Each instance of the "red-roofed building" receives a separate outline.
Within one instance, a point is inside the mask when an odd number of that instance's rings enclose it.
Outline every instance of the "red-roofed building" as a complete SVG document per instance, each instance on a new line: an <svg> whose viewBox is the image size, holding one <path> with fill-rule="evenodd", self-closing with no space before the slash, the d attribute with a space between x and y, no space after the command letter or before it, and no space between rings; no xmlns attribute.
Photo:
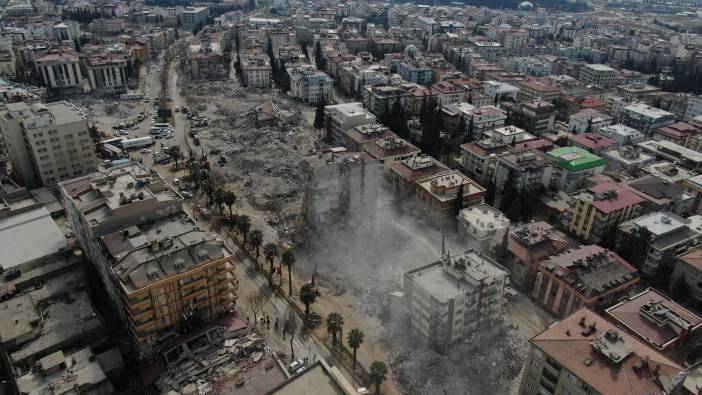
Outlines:
<svg viewBox="0 0 702 395"><path fill-rule="evenodd" d="M519 89L519 100L524 101L532 101L538 99L549 101L557 98L560 93L559 87L533 79L527 79L516 83L516 84Z"/></svg>
<svg viewBox="0 0 702 395"><path fill-rule="evenodd" d="M581 147L597 155L601 155L605 151L609 150L617 145L616 141L613 140L596 133L585 133L581 134L575 134L570 136L569 138L573 146Z"/></svg>
<svg viewBox="0 0 702 395"><path fill-rule="evenodd" d="M616 325L660 352L667 353L680 348L686 341L699 332L702 327L702 319L698 316L652 288L647 289L636 295L624 298L617 304L606 309L605 317Z"/></svg>
<svg viewBox="0 0 702 395"><path fill-rule="evenodd" d="M663 140L670 141L683 146L686 146L690 138L700 133L700 129L696 126L685 122L678 122L673 124L655 129L653 137L657 140Z"/></svg>
<svg viewBox="0 0 702 395"><path fill-rule="evenodd" d="M394 163L390 166L390 175L392 183L400 189L402 193L414 193L417 187L416 181L430 176L449 171L449 168L439 161L429 156L424 155L413 157Z"/></svg>
<svg viewBox="0 0 702 395"><path fill-rule="evenodd" d="M401 160L417 156L420 152L420 149L403 139L396 137L391 137L367 142L362 145L362 149L372 157L384 165L385 170L388 170L392 164Z"/></svg>
<svg viewBox="0 0 702 395"><path fill-rule="evenodd" d="M567 230L573 235L587 241L599 242L606 233L619 223L638 216L645 202L644 198L616 183L602 183L588 189L574 193L570 195L571 202L562 217L562 221Z"/></svg>
<svg viewBox="0 0 702 395"><path fill-rule="evenodd" d="M36 69L50 93L61 95L83 92L83 81L78 57L73 49L60 48L62 49L52 49L41 52L36 52L33 59Z"/></svg>
<svg viewBox="0 0 702 395"><path fill-rule="evenodd" d="M431 89L437 92L438 98L441 105L451 104L455 104L464 101L466 96L465 96L467 91L463 86L455 85L447 81L439 81L438 83L431 85Z"/></svg>
<svg viewBox="0 0 702 395"><path fill-rule="evenodd" d="M684 368L647 345L619 329L606 320L587 308L581 308L566 318L550 326L544 331L532 338L519 391L519 395L562 394L582 395L603 394L631 395L638 394L679 394L686 377L686 373Z"/></svg>
<svg viewBox="0 0 702 395"><path fill-rule="evenodd" d="M691 298L698 303L702 303L702 287L699 286L702 284L702 247L691 249L691 250L677 257L674 268L669 284L670 284L671 289L679 284L680 278L682 277L691 293Z"/></svg>
<svg viewBox="0 0 702 395"><path fill-rule="evenodd" d="M582 306L593 308L608 306L614 301L627 293L639 280L638 272L632 265L615 253L597 245L593 244L579 247L551 257L538 265L532 295L551 314L562 317L570 314Z"/></svg>

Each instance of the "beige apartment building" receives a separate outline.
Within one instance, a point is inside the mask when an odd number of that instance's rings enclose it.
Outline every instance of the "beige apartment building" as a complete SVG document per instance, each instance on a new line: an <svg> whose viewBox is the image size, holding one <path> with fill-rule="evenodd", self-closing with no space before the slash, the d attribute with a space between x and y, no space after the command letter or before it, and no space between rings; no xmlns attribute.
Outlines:
<svg viewBox="0 0 702 395"><path fill-rule="evenodd" d="M205 322L227 312L235 303L238 283L234 271L234 257L220 236L213 232L201 230L193 220L182 211L182 200L178 192L156 174L138 164L129 164L61 183L60 187L68 218L80 246L97 268L107 292L129 330L135 345L142 352L151 351L154 342L187 326Z"/></svg>
<svg viewBox="0 0 702 395"><path fill-rule="evenodd" d="M55 185L59 182L94 172L97 168L97 161L92 140L89 134L87 119L79 110L65 102L27 104L23 102L6 104L0 108L0 131L7 147L13 167L13 172L26 188Z"/></svg>
<svg viewBox="0 0 702 395"><path fill-rule="evenodd" d="M502 314L505 288L508 284L508 271L488 257L472 249L453 256L447 254L437 261L405 273L403 281L407 311L412 334L423 342L440 351L445 351L450 344L483 328L497 324Z"/></svg>

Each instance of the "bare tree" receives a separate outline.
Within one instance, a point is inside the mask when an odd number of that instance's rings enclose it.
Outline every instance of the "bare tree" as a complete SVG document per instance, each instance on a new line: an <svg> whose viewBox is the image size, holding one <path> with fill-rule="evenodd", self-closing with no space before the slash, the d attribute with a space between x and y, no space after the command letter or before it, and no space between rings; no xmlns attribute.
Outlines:
<svg viewBox="0 0 702 395"><path fill-rule="evenodd" d="M297 319L295 312L291 310L289 315L284 324L284 331L290 335L290 341L291 359L295 360L295 356L293 348L293 340L298 326Z"/></svg>
<svg viewBox="0 0 702 395"><path fill-rule="evenodd" d="M245 299L246 304L249 309L253 315L254 320L253 322L255 327L257 322L257 318L258 314L263 312L263 308L265 301L262 295L256 294L249 294Z"/></svg>

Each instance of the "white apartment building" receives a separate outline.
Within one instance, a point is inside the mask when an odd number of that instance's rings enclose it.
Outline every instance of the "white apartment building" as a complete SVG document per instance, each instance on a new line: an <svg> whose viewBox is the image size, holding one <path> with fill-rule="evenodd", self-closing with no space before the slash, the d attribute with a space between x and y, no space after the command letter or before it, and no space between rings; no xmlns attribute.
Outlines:
<svg viewBox="0 0 702 395"><path fill-rule="evenodd" d="M85 64L92 91L107 93L126 93L127 89L127 72L128 60L124 55L114 54L102 54L91 56L85 59Z"/></svg>
<svg viewBox="0 0 702 395"><path fill-rule="evenodd" d="M365 110L361 102L352 102L325 106L325 120L327 132L326 138L337 144L343 144L343 136L346 131L354 127L374 123L376 122L376 116Z"/></svg>
<svg viewBox="0 0 702 395"><path fill-rule="evenodd" d="M318 103L326 100L330 93L333 85L333 81L326 73L317 70L301 69L296 69L290 76L290 94L294 97L302 101L312 103Z"/></svg>
<svg viewBox="0 0 702 395"><path fill-rule="evenodd" d="M485 95L490 97L493 101L498 103L502 100L506 98L510 98L515 101L517 100L517 96L519 92L519 88L513 85L507 83L496 81L485 81L483 87L483 92Z"/></svg>
<svg viewBox="0 0 702 395"><path fill-rule="evenodd" d="M594 133L598 132L600 128L611 125L614 119L610 116L593 109L584 109L570 116L569 120L568 129L569 131L577 134L586 133Z"/></svg>
<svg viewBox="0 0 702 395"><path fill-rule="evenodd" d="M621 121L626 125L636 129L642 132L648 137L652 136L653 132L660 127L667 126L675 122L675 116L673 113L641 103L637 103L624 107L621 113Z"/></svg>
<svg viewBox="0 0 702 395"><path fill-rule="evenodd" d="M470 246L480 250L487 249L492 249L500 243L509 227L510 223L509 219L500 211L486 203L481 204L463 209L458 213L458 230L461 241L468 243Z"/></svg>
<svg viewBox="0 0 702 395"><path fill-rule="evenodd" d="M646 136L642 133L635 129L622 124L614 124L600 127L597 133L603 136L611 139L615 141L619 147L634 144L645 140Z"/></svg>
<svg viewBox="0 0 702 395"><path fill-rule="evenodd" d="M9 103L0 109L0 129L13 165L13 172L27 188L54 185L61 181L73 178L96 171L97 161L92 140L89 134L86 117L75 108L64 102L58 102L46 104L37 103L32 105L21 103Z"/></svg>
<svg viewBox="0 0 702 395"><path fill-rule="evenodd" d="M204 24L207 19L210 16L208 7L186 7L181 13L181 17L183 28L187 29L191 29L195 27L200 22Z"/></svg>
<svg viewBox="0 0 702 395"><path fill-rule="evenodd" d="M612 86L614 83L616 74L616 70L610 67L600 64L589 64L583 66L580 70L579 79L589 85L595 85L606 88Z"/></svg>
<svg viewBox="0 0 702 395"><path fill-rule="evenodd" d="M34 53L34 65L44 84L50 91L60 95L62 94L79 93L83 91L83 82L78 57L74 51L70 49L57 49Z"/></svg>
<svg viewBox="0 0 702 395"><path fill-rule="evenodd" d="M267 89L271 87L271 77L272 69L267 56L260 54L262 55L239 55L241 59L241 63L242 73L247 84L247 86L252 87Z"/></svg>
<svg viewBox="0 0 702 395"><path fill-rule="evenodd" d="M503 309L505 287L508 283L508 271L482 253L469 249L454 256L444 255L438 261L405 273L403 278L405 302L412 334L421 341L440 351L444 351L453 343L483 328L495 325L499 322Z"/></svg>

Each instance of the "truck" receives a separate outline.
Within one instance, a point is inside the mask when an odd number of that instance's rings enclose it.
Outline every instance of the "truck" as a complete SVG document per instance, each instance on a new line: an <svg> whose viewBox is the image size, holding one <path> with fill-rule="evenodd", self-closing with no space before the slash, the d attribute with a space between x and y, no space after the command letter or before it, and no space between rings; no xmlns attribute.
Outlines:
<svg viewBox="0 0 702 395"><path fill-rule="evenodd" d="M126 150L127 149L146 147L153 145L154 142L152 136L147 136L143 137L122 140L122 148Z"/></svg>

